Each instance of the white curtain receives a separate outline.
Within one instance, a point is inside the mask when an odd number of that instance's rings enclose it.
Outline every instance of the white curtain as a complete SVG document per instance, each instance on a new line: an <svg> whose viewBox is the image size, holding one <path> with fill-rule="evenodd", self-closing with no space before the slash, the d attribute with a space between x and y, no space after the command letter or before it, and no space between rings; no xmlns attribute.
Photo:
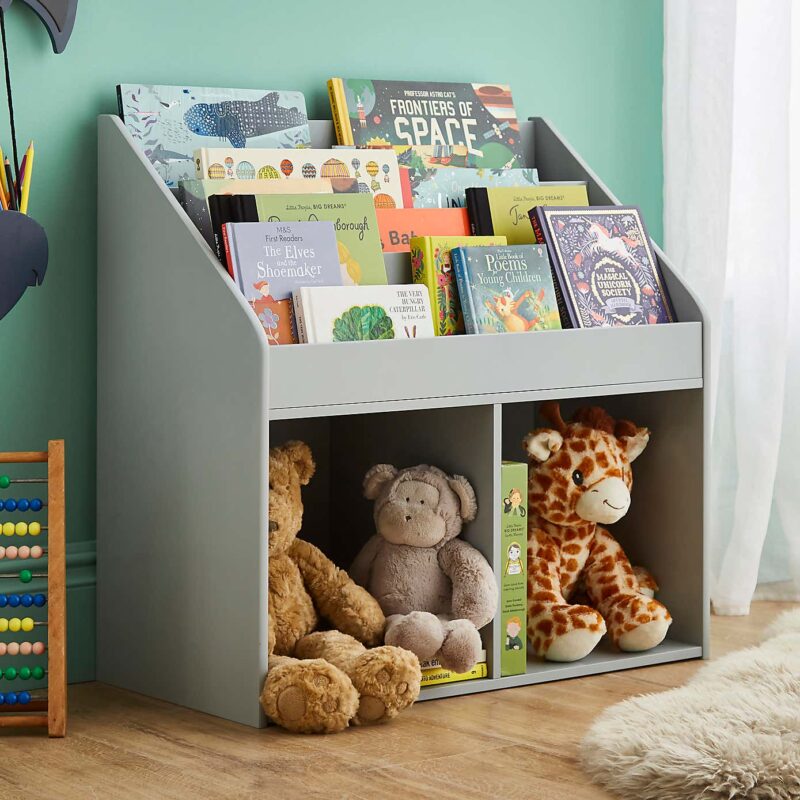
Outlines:
<svg viewBox="0 0 800 800"><path fill-rule="evenodd" d="M800 0L664 0L665 30L663 124L665 188L665 251L704 304L711 326L711 374L706 377L713 413L710 498L712 506L711 544L712 602L716 614L746 614L761 576L760 595L768 596L770 582L789 596L800 592L800 177Z"/></svg>

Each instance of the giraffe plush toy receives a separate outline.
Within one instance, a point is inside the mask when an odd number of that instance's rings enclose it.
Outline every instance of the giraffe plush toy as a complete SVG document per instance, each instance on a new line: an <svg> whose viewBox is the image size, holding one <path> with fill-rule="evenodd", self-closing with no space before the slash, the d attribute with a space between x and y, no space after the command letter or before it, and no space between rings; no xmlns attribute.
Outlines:
<svg viewBox="0 0 800 800"><path fill-rule="evenodd" d="M540 413L553 427L534 430L522 442L529 456L528 637L536 654L552 661L577 661L591 652L608 629L614 643L624 651L643 651L657 646L664 638L672 619L666 608L653 598L655 583L645 570L634 571L621 546L603 526L620 520L630 507L632 479L631 463L644 451L649 439L649 431L628 421L616 421L600 407L579 409L570 425L563 421L558 403L544 403ZM588 604L574 604L581 589L588 597Z"/></svg>

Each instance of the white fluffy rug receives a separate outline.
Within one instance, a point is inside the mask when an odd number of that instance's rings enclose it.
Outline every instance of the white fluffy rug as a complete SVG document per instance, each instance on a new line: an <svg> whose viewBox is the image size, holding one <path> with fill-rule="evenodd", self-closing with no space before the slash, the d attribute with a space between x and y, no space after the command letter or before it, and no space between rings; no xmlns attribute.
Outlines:
<svg viewBox="0 0 800 800"><path fill-rule="evenodd" d="M765 641L759 646L729 654L704 666L686 686L664 692L631 698L606 710L595 722L582 743L582 763L594 780L624 800L794 800L800 797L800 610L785 611L767 630Z"/></svg>

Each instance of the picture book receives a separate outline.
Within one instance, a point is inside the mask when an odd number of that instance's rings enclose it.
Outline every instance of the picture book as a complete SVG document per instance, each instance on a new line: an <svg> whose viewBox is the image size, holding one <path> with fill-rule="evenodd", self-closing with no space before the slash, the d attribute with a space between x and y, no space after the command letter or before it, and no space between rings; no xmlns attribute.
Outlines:
<svg viewBox="0 0 800 800"><path fill-rule="evenodd" d="M471 232L466 209L457 208L449 209L424 209L404 208L402 209L377 209L376 213L383 252L410 252L412 238L423 235L440 236L467 236Z"/></svg>
<svg viewBox="0 0 800 800"><path fill-rule="evenodd" d="M303 287L293 293L300 341L312 343L428 338L434 335L428 295L425 287L413 285L389 285L381 286Z"/></svg>
<svg viewBox="0 0 800 800"><path fill-rule="evenodd" d="M419 82L331 78L328 83L332 112L338 141L342 144L376 146L405 144L437 146L462 145L481 159L482 166L493 169L525 166L517 119L510 86L488 83L459 83Z"/></svg>
<svg viewBox="0 0 800 800"><path fill-rule="evenodd" d="M501 551L503 562L500 596L500 611L504 645L501 649L501 676L521 674L526 671L527 583L526 569L527 553L527 501L528 467L526 463L503 461L501 465L501 497L500 519Z"/></svg>
<svg viewBox="0 0 800 800"><path fill-rule="evenodd" d="M442 667L424 670L422 670L421 677L421 685L422 687L463 681L487 677L488 671L486 662L478 662L467 673L457 673Z"/></svg>
<svg viewBox="0 0 800 800"><path fill-rule="evenodd" d="M358 189L372 198L376 208L400 208L404 206L402 181L396 155L392 149L385 149L365 151L354 148L308 149L292 151L277 149L248 148L244 151L234 149L205 147L194 151L196 178L229 179L234 178L247 179L256 178L282 180L305 178L356 178Z"/></svg>
<svg viewBox="0 0 800 800"><path fill-rule="evenodd" d="M531 244L536 243L528 214L531 209L539 205L558 206L589 206L586 183L576 183L554 184L548 183L533 187L470 187L466 192L468 210L472 226L472 232L477 235L501 234L506 236L509 244Z"/></svg>
<svg viewBox="0 0 800 800"><path fill-rule="evenodd" d="M675 318L664 282L639 210L635 207L610 206L586 208L537 207L533 215L546 243L556 277L559 282L573 327L597 327L654 324L672 322Z"/></svg>
<svg viewBox="0 0 800 800"><path fill-rule="evenodd" d="M309 147L310 134L304 96L301 92L260 89L237 89L130 84L117 85L119 114L132 137L139 145L156 170L170 187L177 187L179 180L194 178L193 154L196 149L225 142L232 148L256 147L285 148Z"/></svg>
<svg viewBox="0 0 800 800"><path fill-rule="evenodd" d="M450 252L454 247L473 246L489 246L506 244L505 237L474 237L467 235L458 236L430 236L416 237L412 240L411 251L412 281L416 283L425 285L429 293L436 336L464 333L463 316L454 274L452 270Z"/></svg>
<svg viewBox="0 0 800 800"><path fill-rule="evenodd" d="M424 170L417 166L412 167L403 162L402 167L406 170L408 177L408 188L413 206L417 208L438 208L467 207L467 189L473 187L495 188L500 187L532 187L538 185L538 174L536 169L521 169L493 170L474 168L448 167Z"/></svg>
<svg viewBox="0 0 800 800"><path fill-rule="evenodd" d="M254 180L250 181L234 180L180 180L178 187L178 199L186 213L211 247L215 248L214 238L209 209L209 197L215 194L227 195L242 194L266 194L270 193L293 194L330 194L335 191L332 180L319 178L288 182L268 180ZM351 179L346 187L338 185L339 190L357 191L355 181Z"/></svg>
<svg viewBox="0 0 800 800"><path fill-rule="evenodd" d="M561 328L559 313L547 251L543 245L510 245L495 247L462 247L451 250L451 257L461 301L466 332L487 334L527 332Z"/></svg>
<svg viewBox="0 0 800 800"><path fill-rule="evenodd" d="M442 667L441 662L437 657L425 660L420 660L420 669L423 671L436 669ZM478 652L477 661L479 663L486 662L487 658L487 651L483 649Z"/></svg>
<svg viewBox="0 0 800 800"><path fill-rule="evenodd" d="M329 196L311 195L282 196L278 195L259 195L254 197L255 218L250 210L244 220L253 219L264 221L311 221L326 220L332 222L337 241L344 285L374 285L387 283L386 269L382 254L375 209L368 194L358 193Z"/></svg>

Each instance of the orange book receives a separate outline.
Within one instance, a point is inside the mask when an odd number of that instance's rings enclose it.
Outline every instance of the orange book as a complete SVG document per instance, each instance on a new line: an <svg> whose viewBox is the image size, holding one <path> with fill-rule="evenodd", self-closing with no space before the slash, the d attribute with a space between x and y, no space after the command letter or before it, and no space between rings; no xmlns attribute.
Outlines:
<svg viewBox="0 0 800 800"><path fill-rule="evenodd" d="M379 231L383 252L410 252L411 237L430 236L470 236L469 219L466 208L396 208L394 209L376 209Z"/></svg>

